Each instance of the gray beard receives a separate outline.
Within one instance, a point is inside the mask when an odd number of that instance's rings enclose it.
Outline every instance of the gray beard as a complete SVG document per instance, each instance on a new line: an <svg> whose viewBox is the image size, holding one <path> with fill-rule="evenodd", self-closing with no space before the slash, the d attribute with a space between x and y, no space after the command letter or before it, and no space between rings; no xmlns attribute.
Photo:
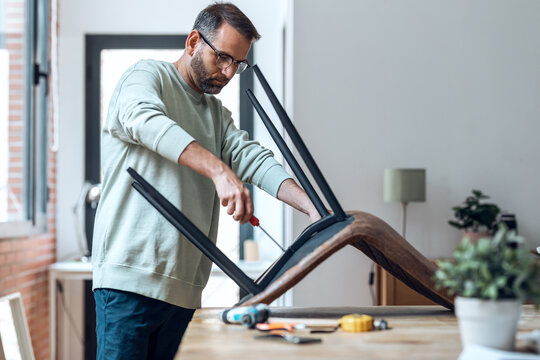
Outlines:
<svg viewBox="0 0 540 360"><path fill-rule="evenodd" d="M194 56L191 61L191 66L194 72L196 79L199 84L199 86L204 93L211 94L219 94L223 87L210 82L217 79L210 78L201 58L201 51L198 51Z"/></svg>

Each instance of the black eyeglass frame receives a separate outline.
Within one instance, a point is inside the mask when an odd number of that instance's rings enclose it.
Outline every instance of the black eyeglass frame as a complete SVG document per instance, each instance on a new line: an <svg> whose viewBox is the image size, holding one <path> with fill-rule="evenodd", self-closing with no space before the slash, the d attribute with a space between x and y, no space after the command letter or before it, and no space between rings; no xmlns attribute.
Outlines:
<svg viewBox="0 0 540 360"><path fill-rule="evenodd" d="M237 60L235 59L230 55L226 53L220 51L215 48L204 36L200 31L199 34L204 42L208 44L215 53L217 55L216 64L219 68L223 70L228 68L234 64L234 65L238 67L235 73L238 74L242 73L245 70L251 66L247 60L248 59L241 60ZM231 63L227 66L223 68L221 68L218 64L218 59L221 58L226 58L231 59Z"/></svg>

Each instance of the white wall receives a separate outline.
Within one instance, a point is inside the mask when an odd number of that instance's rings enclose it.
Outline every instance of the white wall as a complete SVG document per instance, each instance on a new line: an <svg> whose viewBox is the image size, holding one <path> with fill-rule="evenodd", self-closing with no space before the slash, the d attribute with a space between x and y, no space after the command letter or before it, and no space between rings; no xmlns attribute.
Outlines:
<svg viewBox="0 0 540 360"><path fill-rule="evenodd" d="M58 238L57 255L60 260L75 256L77 252L74 223L71 208L77 199L79 192L84 181L84 145L85 141L84 126L84 65L85 47L84 38L86 34L187 34L191 30L196 14L212 1L128 0L101 0L85 1L59 0L59 139L58 164L58 214L57 218ZM255 58L279 97L282 95L282 45L283 9L282 1L262 1L238 0L233 2L250 18L263 37L256 45ZM276 204L261 209L256 213L267 228L280 228L282 223L281 206ZM262 249L272 257L280 254L267 239L261 239ZM273 145L265 133L256 128L256 135L264 145Z"/></svg>
<svg viewBox="0 0 540 360"><path fill-rule="evenodd" d="M407 235L409 241L428 257L448 256L457 243L459 232L446 223L453 216L450 208L460 203L475 188L481 189L505 210L516 213L520 232L536 246L540 244L539 178L540 174L540 21L540 1L469 0L451 1L411 0L314 1L294 0L292 8L292 62L293 71L291 100L292 118L344 208L367 211L381 217L396 229L400 228L401 209L398 203L384 203L382 199L383 172L385 167L418 167L427 169L427 203L414 203L409 206ZM294 289L294 305L371 305L367 284L369 264L367 257L352 248L337 254L319 267ZM307 223L295 213L293 231L297 234Z"/></svg>

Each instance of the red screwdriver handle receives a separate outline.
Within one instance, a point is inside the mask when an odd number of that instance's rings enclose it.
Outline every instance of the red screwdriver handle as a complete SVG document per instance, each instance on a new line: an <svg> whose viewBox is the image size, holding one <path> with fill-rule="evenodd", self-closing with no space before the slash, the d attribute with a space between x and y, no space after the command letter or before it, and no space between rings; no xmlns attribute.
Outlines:
<svg viewBox="0 0 540 360"><path fill-rule="evenodd" d="M259 226L260 224L259 219L257 217L253 216L252 216L249 221L250 222L252 226Z"/></svg>

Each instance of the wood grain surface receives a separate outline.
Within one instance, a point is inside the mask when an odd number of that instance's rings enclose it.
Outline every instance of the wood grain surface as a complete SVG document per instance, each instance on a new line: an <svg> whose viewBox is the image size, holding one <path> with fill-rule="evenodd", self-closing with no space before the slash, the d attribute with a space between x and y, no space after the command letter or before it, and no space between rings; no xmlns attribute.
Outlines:
<svg viewBox="0 0 540 360"><path fill-rule="evenodd" d="M317 325L335 325L340 316L352 312L369 314L377 318L384 318L392 329L359 333L347 333L340 329L331 334L310 334L305 330L295 330L294 335L322 338L322 342L318 344L297 345L280 341L255 339L254 335L261 334L256 330L250 330L240 325L226 325L217 318L221 309L200 309L196 311L194 318L187 330L175 360L197 360L220 359L226 360L261 359L297 360L306 359L428 359L432 360L447 359L457 359L462 350L457 321L452 312L440 306L390 306L386 307L341 308L271 308L271 312L280 316L271 317L269 321L289 321ZM540 313L535 312L532 305L525 305L519 324L519 332L527 332L540 328ZM518 341L517 350L526 351L524 344ZM281 318L293 315L293 318Z"/></svg>

